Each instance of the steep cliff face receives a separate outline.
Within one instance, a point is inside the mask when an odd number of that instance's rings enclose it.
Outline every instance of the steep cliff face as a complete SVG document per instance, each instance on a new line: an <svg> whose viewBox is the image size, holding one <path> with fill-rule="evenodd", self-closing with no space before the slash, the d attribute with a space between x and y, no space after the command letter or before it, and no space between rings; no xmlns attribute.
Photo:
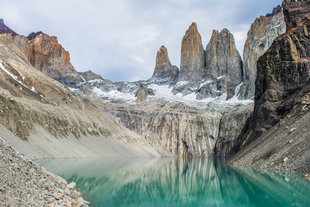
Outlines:
<svg viewBox="0 0 310 207"><path fill-rule="evenodd" d="M257 67L257 62L258 58L266 52L271 45L275 38L279 36L284 33L286 28L283 14L281 8L276 7L279 9L274 9L273 13L269 15L260 17L255 20L248 32L246 41L244 46L243 57L243 69L244 73L243 75L244 83L240 92L240 98L253 98L255 90L255 83Z"/></svg>
<svg viewBox="0 0 310 207"><path fill-rule="evenodd" d="M159 81L161 83L169 83L167 84L174 82L178 76L179 72L179 69L175 66L171 65L168 55L167 48L164 46L163 45L157 53L156 60L156 64L154 72L151 79Z"/></svg>
<svg viewBox="0 0 310 207"><path fill-rule="evenodd" d="M238 136L242 129L242 127L252 111L253 105L249 105L237 107L231 107L227 108L225 113L216 111L209 109L199 109L187 106L184 104L171 103L163 101L154 101L150 102L139 103L135 105L106 103L98 102L112 117L117 119L122 125L129 129L134 131L143 136L152 143L157 143L173 154L184 157L210 157L215 154L221 158L225 156L225 151L233 147Z"/></svg>
<svg viewBox="0 0 310 207"><path fill-rule="evenodd" d="M219 135L217 139L216 144L214 151L214 155L218 158L225 160L229 158L231 150L238 144L238 137L242 130L247 120L250 116L253 111L253 104L252 104L244 106L238 107L227 112L223 114L219 127Z"/></svg>
<svg viewBox="0 0 310 207"><path fill-rule="evenodd" d="M297 140L301 147L294 149L294 145L289 145L282 140L284 140L290 143L295 143L295 136L289 136L292 140L288 140L277 135L274 127L277 123L279 127L293 116L296 122L302 122L309 110L308 103L310 92L310 23L309 12L304 12L305 9L309 11L309 1L283 1L283 9L287 26L286 33L276 38L272 45L264 55L259 58L257 65L257 76L255 84L255 108L240 138L240 143L236 151L244 149L248 145L253 142L249 147L258 146L263 149L261 152L261 157L256 160L257 165L264 163L266 165L283 168L288 164L287 161L291 155L295 155L294 159L300 155L299 161L292 164L288 169L298 171L303 165L305 169L301 172L310 172L309 161L310 157L309 153L309 126L306 127L301 124L293 128L289 129L289 134L298 129L303 132ZM251 163L254 159L250 153L238 157L231 162ZM271 143L275 143L278 141L281 145L271 145L264 147L259 145L268 142L268 133L272 133L277 138L270 138ZM279 130L278 134L285 133ZM275 162L271 164L273 158ZM266 156L262 155L266 152Z"/></svg>
<svg viewBox="0 0 310 207"><path fill-rule="evenodd" d="M46 73L51 77L56 80L67 85L74 85L78 82L82 82L83 81L81 77L71 64L70 60L70 56L69 52L64 49L58 42L57 37L53 36L49 36L41 32L36 33L32 33L27 37L30 41L31 51L30 61L33 66L43 72Z"/></svg>
<svg viewBox="0 0 310 207"><path fill-rule="evenodd" d="M238 86L242 81L242 61L238 51L235 46L235 42L233 36L228 29L224 29L220 32L216 31L218 30L213 30L212 36L206 48L206 69L207 73L211 73L217 77L224 76L225 81L231 82L234 87Z"/></svg>
<svg viewBox="0 0 310 207"><path fill-rule="evenodd" d="M161 102L154 102L146 104L140 104L135 106L130 105L117 106L109 103L103 107L124 126L142 135L156 143L157 142L167 150L175 155L184 156L208 157L212 155L218 133L219 123L220 125L221 114L216 112L198 110L185 106L187 105Z"/></svg>
<svg viewBox="0 0 310 207"><path fill-rule="evenodd" d="M191 25L184 36L182 40L181 52L181 56L180 73L178 79L180 81L189 81L200 80L203 78L204 72L204 51L201 37L198 31L197 25L196 23L192 23Z"/></svg>

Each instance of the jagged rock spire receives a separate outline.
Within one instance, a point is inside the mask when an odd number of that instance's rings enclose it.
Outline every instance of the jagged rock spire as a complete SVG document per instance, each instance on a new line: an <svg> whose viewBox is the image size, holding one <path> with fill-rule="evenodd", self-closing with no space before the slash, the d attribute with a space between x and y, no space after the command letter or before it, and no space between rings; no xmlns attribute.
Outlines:
<svg viewBox="0 0 310 207"><path fill-rule="evenodd" d="M221 76L225 76L225 80L230 81L234 87L242 82L242 61L240 55L235 46L235 41L233 36L228 29L225 28L220 32L216 30L213 30L212 36L206 48L206 69L207 73L211 73L217 77Z"/></svg>
<svg viewBox="0 0 310 207"><path fill-rule="evenodd" d="M173 81L177 78L179 71L179 69L175 66L171 65L168 55L168 54L167 50L165 46L160 46L162 47L158 50L156 58L156 62L155 69L153 74L152 79L157 79L165 82L166 81Z"/></svg>
<svg viewBox="0 0 310 207"><path fill-rule="evenodd" d="M201 35L199 33L197 28L197 24L193 22L189 28L186 32L182 40L181 53L181 60L180 71L179 80L185 80L189 81L198 80L202 79L204 70L204 51L202 43Z"/></svg>

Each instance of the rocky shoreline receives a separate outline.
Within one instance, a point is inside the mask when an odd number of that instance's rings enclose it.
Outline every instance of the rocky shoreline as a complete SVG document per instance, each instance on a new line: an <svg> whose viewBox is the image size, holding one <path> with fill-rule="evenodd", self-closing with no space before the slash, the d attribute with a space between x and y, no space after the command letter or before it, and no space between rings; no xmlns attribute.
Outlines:
<svg viewBox="0 0 310 207"><path fill-rule="evenodd" d="M68 184L64 179L49 172L20 153L18 152L1 138L0 139L0 194L0 206L48 206L55 207L64 206L68 207L72 206L79 207L87 207L89 203L83 199L82 195L75 185L75 183Z"/></svg>

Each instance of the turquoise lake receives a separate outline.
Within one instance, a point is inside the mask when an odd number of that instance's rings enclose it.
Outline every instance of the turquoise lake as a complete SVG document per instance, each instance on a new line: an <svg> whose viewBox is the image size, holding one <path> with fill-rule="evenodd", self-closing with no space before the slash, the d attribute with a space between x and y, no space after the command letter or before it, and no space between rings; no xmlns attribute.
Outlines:
<svg viewBox="0 0 310 207"><path fill-rule="evenodd" d="M76 182L78 188L83 192L85 199L91 202L90 206L95 207L195 207L261 207L284 207L288 206L297 207L310 207L310 182L308 182L301 176L295 174L249 168L234 168L212 159L112 159L108 158L106 159L64 159L42 160L36 161L48 170L64 178L69 182Z"/></svg>

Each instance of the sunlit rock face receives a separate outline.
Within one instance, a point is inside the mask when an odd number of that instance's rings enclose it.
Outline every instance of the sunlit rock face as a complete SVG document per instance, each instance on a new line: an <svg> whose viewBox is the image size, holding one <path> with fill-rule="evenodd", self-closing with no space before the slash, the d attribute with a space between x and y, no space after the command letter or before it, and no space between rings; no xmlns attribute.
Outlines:
<svg viewBox="0 0 310 207"><path fill-rule="evenodd" d="M182 40L181 53L181 58L180 73L178 79L180 81L189 81L200 80L203 78L204 72L204 50L203 48L201 36L198 31L197 25L196 23L192 23L188 30L186 32Z"/></svg>
<svg viewBox="0 0 310 207"><path fill-rule="evenodd" d="M36 68L47 74L54 79L58 81L67 85L74 85L78 82L82 82L83 80L78 73L71 64L70 60L70 56L69 52L64 49L58 42L57 37L53 36L49 36L41 32L36 33L31 33L28 37L32 49L30 59L31 64Z"/></svg>
<svg viewBox="0 0 310 207"><path fill-rule="evenodd" d="M157 53L156 60L156 65L151 79L157 81L157 82L162 84L165 83L169 84L175 81L178 76L179 72L179 69L175 66L171 65L168 55L168 52L166 47L164 46L163 45Z"/></svg>
<svg viewBox="0 0 310 207"><path fill-rule="evenodd" d="M243 53L243 75L244 83L241 89L240 94L240 98L245 99L254 97L255 87L255 83L257 68L257 59L261 56L269 49L275 38L283 34L286 28L282 11L280 5L274 9L272 13L265 16L261 16L255 20L252 24L250 29L247 34L247 38L244 46Z"/></svg>

